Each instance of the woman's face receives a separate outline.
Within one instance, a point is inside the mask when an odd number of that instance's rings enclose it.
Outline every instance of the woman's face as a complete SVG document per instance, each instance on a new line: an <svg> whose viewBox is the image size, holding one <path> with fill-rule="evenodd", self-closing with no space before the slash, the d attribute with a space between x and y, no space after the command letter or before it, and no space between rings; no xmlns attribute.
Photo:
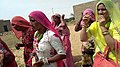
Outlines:
<svg viewBox="0 0 120 67"><path fill-rule="evenodd" d="M54 16L53 19L53 21L57 24L59 24L61 21L59 17Z"/></svg>
<svg viewBox="0 0 120 67"><path fill-rule="evenodd" d="M31 24L35 30L41 30L39 29L43 30L44 27L45 29L45 27L33 18L31 17L29 17Z"/></svg>
<svg viewBox="0 0 120 67"><path fill-rule="evenodd" d="M90 16L87 12L85 15L84 14L82 19L88 21L89 23L90 19Z"/></svg>
<svg viewBox="0 0 120 67"><path fill-rule="evenodd" d="M97 8L98 13L98 17L99 15L103 15L105 18L105 19L109 18L109 15L107 10L105 6L103 5L105 4L99 4Z"/></svg>

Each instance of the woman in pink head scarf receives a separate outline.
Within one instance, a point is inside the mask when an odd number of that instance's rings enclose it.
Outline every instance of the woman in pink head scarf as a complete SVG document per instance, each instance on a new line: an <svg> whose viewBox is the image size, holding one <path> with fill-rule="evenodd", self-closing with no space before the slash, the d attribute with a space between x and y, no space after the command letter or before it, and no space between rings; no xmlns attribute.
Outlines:
<svg viewBox="0 0 120 67"><path fill-rule="evenodd" d="M34 31L35 32L30 24L30 22L29 22L22 17L20 16L16 16L12 18L11 25L13 31L18 39L22 38L22 43L18 43L14 46L16 46L16 49L20 49L20 47L24 47L24 60L26 67L31 67L32 65L32 61L29 61L29 63L27 62L31 56L30 56L33 50L33 42L34 38L33 40L34 35Z"/></svg>
<svg viewBox="0 0 120 67"><path fill-rule="evenodd" d="M52 21L52 24L54 27L59 33L62 39L64 48L66 52L66 59L63 60L65 64L66 67L74 67L74 63L71 51L71 45L69 37L70 39L70 34L69 27L68 29L66 22L65 24L64 16L65 16L63 13L62 17L60 14L56 14L51 17Z"/></svg>
<svg viewBox="0 0 120 67"><path fill-rule="evenodd" d="M83 19L85 17L89 16L90 20L88 22L88 26L87 26L88 28L91 24L92 23L95 21L95 18L93 10L89 8L88 8L84 10L82 14L82 16L79 22L76 24L75 29L76 32L82 29L82 25L84 24Z"/></svg>
<svg viewBox="0 0 120 67"><path fill-rule="evenodd" d="M59 34L54 28L51 23L43 12L39 11L34 11L30 13L29 16L30 21L34 29L37 30L34 35L34 46L36 54L38 58L38 60L36 60L36 61L33 65L33 67L64 67L64 64L61 60L65 58L66 56L65 52L62 45L62 41Z"/></svg>
<svg viewBox="0 0 120 67"><path fill-rule="evenodd" d="M93 38L88 39L90 40L83 42L85 41L80 40L82 41L82 50L81 48L82 54L82 66L84 67L88 66L86 67L92 66L93 62L92 55L93 57L94 51L94 42ZM84 29L84 27L87 27L88 28L95 20L95 18L93 10L88 8L89 9L86 9L83 13L81 18L79 22L76 24L75 29L76 32L82 29ZM85 24L89 24L87 25L85 26Z"/></svg>

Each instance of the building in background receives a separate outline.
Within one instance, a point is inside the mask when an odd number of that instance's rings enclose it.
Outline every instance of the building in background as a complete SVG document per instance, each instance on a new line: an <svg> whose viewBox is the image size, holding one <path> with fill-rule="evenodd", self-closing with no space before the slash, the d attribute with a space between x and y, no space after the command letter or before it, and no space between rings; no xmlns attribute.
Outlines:
<svg viewBox="0 0 120 67"><path fill-rule="evenodd" d="M79 22L80 19L82 14L81 14L86 8L90 8L94 10L95 13L95 10L97 1L92 1L90 2L84 3L76 5L73 6L74 15L75 19L75 23ZM113 2L115 2L118 6L120 10L120 0L113 0Z"/></svg>
<svg viewBox="0 0 120 67"><path fill-rule="evenodd" d="M10 24L10 20L0 20L0 33L7 32L12 30Z"/></svg>

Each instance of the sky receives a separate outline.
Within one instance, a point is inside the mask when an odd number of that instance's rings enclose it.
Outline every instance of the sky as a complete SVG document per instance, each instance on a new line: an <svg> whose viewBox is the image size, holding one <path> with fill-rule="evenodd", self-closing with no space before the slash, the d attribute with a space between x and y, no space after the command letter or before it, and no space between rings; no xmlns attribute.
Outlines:
<svg viewBox="0 0 120 67"><path fill-rule="evenodd" d="M65 18L69 18L71 15L72 12L73 14L73 5L77 5L83 3L92 1L94 0L0 0L1 1L0 4L0 19L9 20L10 20L15 16L21 16L28 20L28 17L29 13L35 10L39 10L45 13L48 18L50 19L51 16L56 13L65 14Z"/></svg>

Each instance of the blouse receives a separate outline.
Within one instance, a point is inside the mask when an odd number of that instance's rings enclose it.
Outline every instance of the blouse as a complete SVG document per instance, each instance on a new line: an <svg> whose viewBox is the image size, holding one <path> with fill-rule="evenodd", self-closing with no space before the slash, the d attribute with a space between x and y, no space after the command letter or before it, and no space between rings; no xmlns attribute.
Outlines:
<svg viewBox="0 0 120 67"><path fill-rule="evenodd" d="M55 33L49 30L47 30L43 35L42 39L39 41L38 46L37 48L36 46L36 53L38 57L39 61L40 60L47 58L53 57L55 54L54 50L58 53L56 54L60 54L65 55L65 52L63 46L62 48L62 43L60 39L59 38L59 37L54 36ZM56 67L56 62L48 64L45 64L41 67Z"/></svg>

